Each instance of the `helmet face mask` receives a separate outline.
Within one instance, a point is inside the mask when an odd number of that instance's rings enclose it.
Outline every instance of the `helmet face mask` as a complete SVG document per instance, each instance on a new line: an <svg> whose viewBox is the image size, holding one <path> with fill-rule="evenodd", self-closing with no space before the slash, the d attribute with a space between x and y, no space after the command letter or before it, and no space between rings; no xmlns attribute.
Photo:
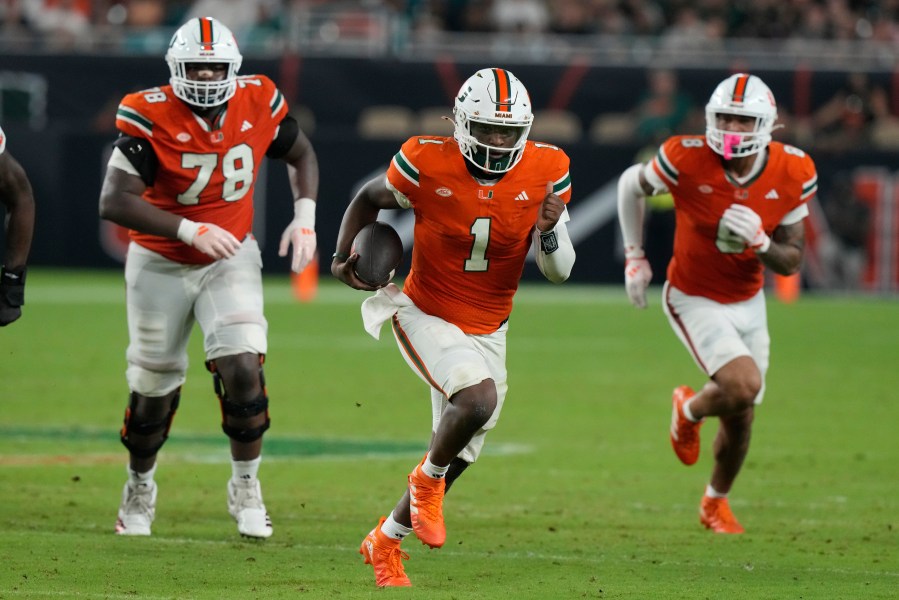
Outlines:
<svg viewBox="0 0 899 600"><path fill-rule="evenodd" d="M229 29L213 18L198 18L190 21L178 29L171 40L166 58L171 74L170 83L176 96L191 105L202 108L215 107L228 101L236 92L237 76L242 60L235 38ZM188 67L204 64L226 64L226 74L222 80L195 80L188 77Z"/></svg>
<svg viewBox="0 0 899 600"><path fill-rule="evenodd" d="M766 84L758 77L742 73L738 73L726 79L717 86L706 106L706 139L710 148L727 160L756 154L770 143L777 118L776 102L772 93ZM727 130L719 128L718 119L719 114L735 115L752 118L755 123L749 132Z"/></svg>
<svg viewBox="0 0 899 600"><path fill-rule="evenodd" d="M464 157L478 168L491 173L504 173L512 169L521 159L533 119L532 109L528 93L521 82L509 71L495 68L479 70L463 84L455 100L454 113L454 136ZM509 140L509 145L497 146L486 143L504 137Z"/></svg>

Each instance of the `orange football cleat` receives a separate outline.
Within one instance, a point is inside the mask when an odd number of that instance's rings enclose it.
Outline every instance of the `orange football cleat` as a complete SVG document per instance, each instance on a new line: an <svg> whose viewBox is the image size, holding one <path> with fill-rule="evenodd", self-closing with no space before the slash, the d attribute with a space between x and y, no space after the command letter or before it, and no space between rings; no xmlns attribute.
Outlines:
<svg viewBox="0 0 899 600"><path fill-rule="evenodd" d="M405 572L402 560L409 560L409 555L400 549L401 540L393 540L381 532L381 526L387 518L382 516L375 528L366 536L361 545L359 552L363 555L365 564L373 565L377 587L410 587L411 583Z"/></svg>
<svg viewBox="0 0 899 600"><path fill-rule="evenodd" d="M716 533L735 534L742 534L745 530L736 519L729 507L728 498L712 498L704 495L700 507L700 521L707 528L712 530Z"/></svg>
<svg viewBox="0 0 899 600"><path fill-rule="evenodd" d="M432 548L439 548L444 544L446 537L446 531L442 511L442 507L445 490L445 478L432 478L423 473L419 464L408 477L410 497L410 510L413 529L419 540L424 544Z"/></svg>
<svg viewBox="0 0 899 600"><path fill-rule="evenodd" d="M680 460L686 465L692 465L697 462L700 450L699 430L704 421L694 422L687 419L683 412L683 404L694 396L694 391L688 386L680 386L674 389L672 397L672 415L670 431L670 438L673 449Z"/></svg>

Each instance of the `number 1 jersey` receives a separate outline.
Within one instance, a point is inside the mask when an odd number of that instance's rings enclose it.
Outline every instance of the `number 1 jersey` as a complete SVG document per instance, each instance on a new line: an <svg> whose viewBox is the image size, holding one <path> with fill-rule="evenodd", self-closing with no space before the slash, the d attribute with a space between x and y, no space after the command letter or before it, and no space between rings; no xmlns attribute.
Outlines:
<svg viewBox="0 0 899 600"><path fill-rule="evenodd" d="M553 191L567 203L571 196L568 156L556 146L528 141L519 164L493 184L482 184L470 174L455 139L439 137L412 137L394 157L387 172L388 181L408 199L415 214L415 230L411 269L403 290L421 310L454 324L470 335L495 332L509 315L531 242L531 234L546 192L547 182L553 182Z"/></svg>

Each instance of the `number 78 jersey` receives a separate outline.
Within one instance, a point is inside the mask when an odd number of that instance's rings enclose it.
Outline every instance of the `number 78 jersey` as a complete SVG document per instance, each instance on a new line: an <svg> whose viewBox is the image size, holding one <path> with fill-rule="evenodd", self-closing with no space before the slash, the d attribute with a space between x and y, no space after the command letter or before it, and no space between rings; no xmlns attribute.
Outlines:
<svg viewBox="0 0 899 600"><path fill-rule="evenodd" d="M546 192L547 182L552 182L554 191L566 204L571 196L568 156L556 146L528 141L519 164L493 184L482 184L471 175L455 140L442 137L413 137L406 142L392 160L387 172L388 183L405 196L415 213L415 224L411 271L404 284L404 291L422 311L453 323L469 334L493 333L508 318L531 243L531 234Z"/></svg>
<svg viewBox="0 0 899 600"><path fill-rule="evenodd" d="M126 135L144 139L151 145L158 161L156 177L143 194L144 199L158 208L192 220L213 223L227 230L241 241L251 230L253 219L253 190L260 165L277 131L278 126L287 113L287 104L273 82L263 75L239 76L236 92L223 112L211 123L197 116L186 103L176 98L169 85L126 95L119 105L116 118L116 127ZM172 260L188 264L203 264L211 262L211 258L179 241L131 230L128 234L135 242Z"/></svg>

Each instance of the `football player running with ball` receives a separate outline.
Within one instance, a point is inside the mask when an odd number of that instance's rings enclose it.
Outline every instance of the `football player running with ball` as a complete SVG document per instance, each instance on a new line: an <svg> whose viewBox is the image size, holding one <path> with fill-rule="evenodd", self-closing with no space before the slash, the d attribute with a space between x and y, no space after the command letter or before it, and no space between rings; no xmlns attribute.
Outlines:
<svg viewBox="0 0 899 600"><path fill-rule="evenodd" d="M6 148L7 140L4 132L0 128L0 201L6 209L4 250L2 255L3 265L0 271L0 326L9 325L21 317L24 300L26 265L31 246L35 219L35 205L31 185L23 168L12 156Z"/></svg>
<svg viewBox="0 0 899 600"><path fill-rule="evenodd" d="M267 350L267 323L263 313L260 249L251 232L253 217L253 192L260 164L266 156L285 161L294 198L295 217L283 234L279 252L284 257L292 244L291 268L299 273L311 259L317 245L314 228L318 175L317 159L310 143L289 114L284 97L269 78L259 75L237 76L242 58L232 33L214 18L197 18L177 29L165 57L171 72L170 84L127 95L118 107L116 124L122 135L115 142L100 196L100 216L131 229L125 272L129 337L126 376L131 392L120 436L131 457L115 530L121 535L150 535L158 491L154 478L157 454L167 438L178 404L188 364L187 344L195 322L203 332L205 357L221 407L223 432L231 439L232 475L227 485L227 505L241 535L265 539L273 533L257 477L263 436L270 423L262 363Z"/></svg>
<svg viewBox="0 0 899 600"><path fill-rule="evenodd" d="M409 557L400 548L401 541L412 532L428 547L440 548L447 539L443 516L443 496L464 470L478 459L487 433L497 424L507 391L506 340L512 303L530 247L534 247L538 267L549 280L559 284L568 278L576 256L565 223L569 220L566 204L571 196L568 156L556 146L527 140L534 116L526 88L511 72L500 68L480 69L463 84L454 103L454 137L412 137L396 152L386 173L368 182L351 201L344 215L331 268L334 275L354 289L375 290L356 277L353 266L359 255L350 252L352 241L363 226L377 219L380 209L414 209L415 221L411 269L402 289L391 283L364 301L362 311L365 328L376 338L384 321L390 321L398 346L410 368L429 386L433 417L430 450L406 478L404 493L388 517L383 517L363 540L360 550L366 564L373 564L377 586L410 586L401 560Z"/></svg>
<svg viewBox="0 0 899 600"><path fill-rule="evenodd" d="M758 76L740 73L727 78L716 87L706 107L706 136L674 136L665 141L652 161L625 169L618 182L618 208L626 255L625 284L632 305L646 308L646 290L653 274L643 252L644 197L670 190L675 201L676 223L673 253L663 290L663 307L673 329L709 380L696 392L684 385L674 389L670 439L677 457L687 466L696 463L700 449L699 429L707 417L718 417L720 424L713 446L714 467L700 506L700 523L718 533L741 533L745 531L730 510L727 497L747 455L755 406L762 401L770 346L763 286L764 266L783 276L798 273L804 250L804 218L809 214L807 203L817 190L817 174L812 160L803 150L770 140L777 116L774 95Z"/></svg>

